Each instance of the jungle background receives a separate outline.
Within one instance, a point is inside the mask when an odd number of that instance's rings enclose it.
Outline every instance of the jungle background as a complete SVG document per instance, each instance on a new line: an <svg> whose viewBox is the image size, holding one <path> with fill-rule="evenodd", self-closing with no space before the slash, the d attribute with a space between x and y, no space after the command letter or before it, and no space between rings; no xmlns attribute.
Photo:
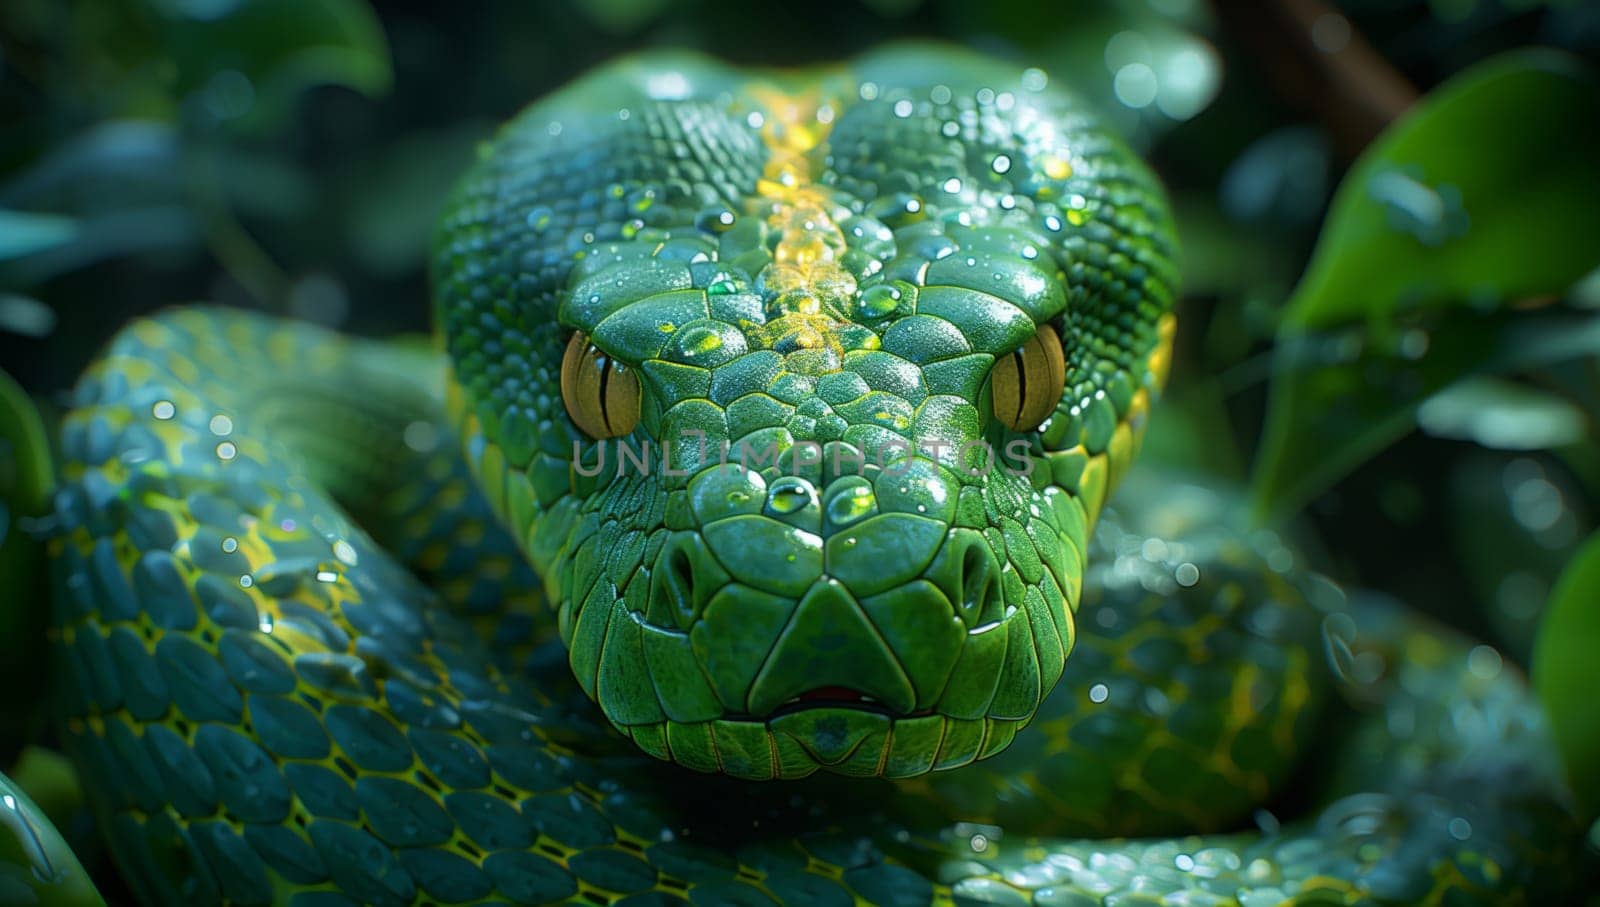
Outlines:
<svg viewBox="0 0 1600 907"><path fill-rule="evenodd" d="M372 335L426 331L429 309L425 266L433 222L446 193L499 121L587 68L622 52L653 46L693 47L742 64L790 65L840 58L889 39L931 37L1038 66L1097 106L1157 168L1174 200L1185 258L1177 366L1144 456L1247 491L1266 526L1293 518L1313 563L1343 582L1381 589L1486 640L1505 661L1533 669L1572 764L1579 793L1593 809L1600 739L1592 657L1600 648L1600 546L1592 541L1600 499L1600 253L1600 4L1530 0L1273 0L1269 2L872 0L764 5L741 0L490 0L445 4L340 0L9 0L0 7L0 364L50 416L90 357L128 318L173 303L206 300L282 313ZM3 609L8 635L37 624L41 604L14 593ZM9 764L35 727L9 721L0 764Z"/></svg>

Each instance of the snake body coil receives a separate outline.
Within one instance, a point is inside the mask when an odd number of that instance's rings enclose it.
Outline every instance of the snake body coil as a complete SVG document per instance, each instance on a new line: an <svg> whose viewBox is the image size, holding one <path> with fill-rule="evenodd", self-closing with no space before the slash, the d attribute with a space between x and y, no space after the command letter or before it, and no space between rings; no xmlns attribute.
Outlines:
<svg viewBox="0 0 1600 907"><path fill-rule="evenodd" d="M148 902L318 905L497 902L893 903L1232 904L1497 899L1538 885L1530 853L1565 829L1523 689L1509 673L1469 672L1464 646L1387 609L1360 610L1292 569L1282 546L1230 530L1227 509L1177 484L1130 483L1130 517L1089 533L1132 458L1169 352L1175 268L1166 204L1147 169L1047 79L945 51L891 50L815 74L749 75L683 56L632 59L585 78L518 116L484 152L443 219L433 275L444 356L238 312L181 309L128 326L84 378L63 429L64 473L52 546L65 733L125 875ZM1378 712L1354 730L1311 820L1234 833L1286 778L1334 686Z"/></svg>

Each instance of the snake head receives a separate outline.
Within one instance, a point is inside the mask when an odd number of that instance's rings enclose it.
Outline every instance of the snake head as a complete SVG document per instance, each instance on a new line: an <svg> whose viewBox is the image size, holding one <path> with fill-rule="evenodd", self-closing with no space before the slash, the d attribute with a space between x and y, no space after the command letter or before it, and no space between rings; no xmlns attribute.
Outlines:
<svg viewBox="0 0 1600 907"><path fill-rule="evenodd" d="M1172 236L1158 186L1136 159L1038 71L1017 72L947 49L887 50L833 70L747 75L695 57L645 57L614 64L525 111L486 149L443 220L434 292L454 368L452 404L476 470L545 583L576 679L614 725L649 753L693 768L764 780L827 772L902 777L964 764L1004 749L1058 679L1072 647L1087 535L1109 488L1129 462L1163 371L1171 332Z"/></svg>

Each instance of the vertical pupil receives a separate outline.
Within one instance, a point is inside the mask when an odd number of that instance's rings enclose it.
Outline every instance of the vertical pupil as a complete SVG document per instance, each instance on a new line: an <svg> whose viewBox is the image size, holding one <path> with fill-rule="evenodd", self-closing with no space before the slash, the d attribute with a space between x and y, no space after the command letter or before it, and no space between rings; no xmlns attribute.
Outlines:
<svg viewBox="0 0 1600 907"><path fill-rule="evenodd" d="M597 403L601 418L609 434L613 431L607 404L607 389L611 372L609 359L592 347L598 373L598 398Z"/></svg>
<svg viewBox="0 0 1600 907"><path fill-rule="evenodd" d="M1026 377L1027 371L1025 358L1021 349L1013 353L1015 364L1018 384L1017 395L1017 411L1012 420L1020 429L1022 423L1022 415L1028 408L1027 381Z"/></svg>

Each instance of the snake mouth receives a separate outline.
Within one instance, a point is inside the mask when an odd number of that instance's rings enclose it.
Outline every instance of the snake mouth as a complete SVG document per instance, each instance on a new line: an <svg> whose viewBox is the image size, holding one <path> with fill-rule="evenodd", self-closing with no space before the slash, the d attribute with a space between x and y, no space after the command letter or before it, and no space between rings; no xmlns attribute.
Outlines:
<svg viewBox="0 0 1600 907"><path fill-rule="evenodd" d="M934 714L932 707L911 712L900 712L892 709L877 699L859 690L850 687L831 685L813 688L789 699L766 715L750 720L769 720L798 712L825 709L844 709L876 713L892 718L923 717Z"/></svg>

